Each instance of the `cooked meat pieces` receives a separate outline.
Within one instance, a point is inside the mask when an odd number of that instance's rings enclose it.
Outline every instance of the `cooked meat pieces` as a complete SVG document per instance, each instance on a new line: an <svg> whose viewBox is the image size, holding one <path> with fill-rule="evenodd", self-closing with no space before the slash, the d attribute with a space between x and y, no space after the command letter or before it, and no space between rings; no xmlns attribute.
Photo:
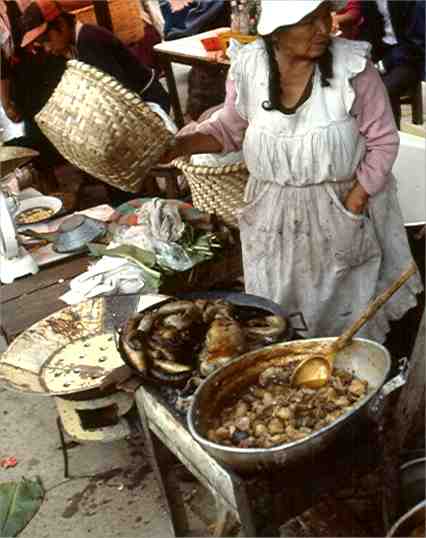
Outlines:
<svg viewBox="0 0 426 538"><path fill-rule="evenodd" d="M368 382L356 378L348 372L336 370L327 385L317 390L300 387L296 388L285 382L286 376L279 372L280 368L272 367L263 372L258 379L258 383L247 388L232 404L225 407L208 432L208 438L217 443L240 448L267 448L300 440L333 422L350 409L354 403L366 395L368 387Z"/></svg>

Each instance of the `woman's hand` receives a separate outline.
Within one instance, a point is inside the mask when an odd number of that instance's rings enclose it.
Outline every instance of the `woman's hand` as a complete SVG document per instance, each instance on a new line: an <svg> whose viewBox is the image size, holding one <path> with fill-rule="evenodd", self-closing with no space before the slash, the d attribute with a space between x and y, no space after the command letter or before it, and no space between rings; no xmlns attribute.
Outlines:
<svg viewBox="0 0 426 538"><path fill-rule="evenodd" d="M347 210L355 214L359 214L363 213L365 209L368 202L369 196L368 194L359 182L357 181L354 186L349 193L348 193L344 202L344 205Z"/></svg>
<svg viewBox="0 0 426 538"><path fill-rule="evenodd" d="M162 156L159 162L161 164L169 164L175 159L181 156L185 155L185 149L180 138L176 138L172 146L166 150L166 151Z"/></svg>
<svg viewBox="0 0 426 538"><path fill-rule="evenodd" d="M211 135L196 132L189 134L183 134L176 137L174 143L163 155L159 161L162 164L167 164L179 157L184 156L189 156L194 154L207 153L220 153L223 149L222 144L215 138Z"/></svg>

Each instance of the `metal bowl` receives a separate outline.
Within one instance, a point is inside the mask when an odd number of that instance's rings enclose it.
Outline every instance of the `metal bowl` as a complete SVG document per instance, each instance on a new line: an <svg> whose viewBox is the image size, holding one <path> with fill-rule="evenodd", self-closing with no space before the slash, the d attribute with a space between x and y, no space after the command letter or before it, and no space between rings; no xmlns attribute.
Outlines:
<svg viewBox="0 0 426 538"><path fill-rule="evenodd" d="M426 458L422 457L407 462L402 465L400 469L401 475L401 493L403 510L407 511L420 502L425 499L426 477Z"/></svg>
<svg viewBox="0 0 426 538"><path fill-rule="evenodd" d="M296 461L320 451L334 439L343 426L359 418L361 411L366 411L368 404L381 388L390 371L391 359L388 351L381 345L365 339L354 339L352 343L336 355L335 366L368 381L369 387L368 394L354 405L351 411L343 415L329 425L299 441L264 449L259 448L243 449L221 445L207 440L207 433L212 421L230 401L234 400L236 395L257 381L259 374L268 368L280 363L283 357L296 349L306 351L315 349L320 342L331 342L336 338L325 338L288 342L274 345L242 355L209 376L196 392L188 413L188 427L194 438L218 461L243 473L254 472L277 465L282 466Z"/></svg>
<svg viewBox="0 0 426 538"><path fill-rule="evenodd" d="M75 215L63 221L58 230L58 236L54 243L53 249L59 253L66 253L78 251L86 248L87 243L103 237L107 231L107 226L104 222L82 215Z"/></svg>
<svg viewBox="0 0 426 538"><path fill-rule="evenodd" d="M426 512L426 501L425 499L399 518L387 535L389 537L403 537L416 536L414 532L419 526L422 530L421 536L425 536Z"/></svg>

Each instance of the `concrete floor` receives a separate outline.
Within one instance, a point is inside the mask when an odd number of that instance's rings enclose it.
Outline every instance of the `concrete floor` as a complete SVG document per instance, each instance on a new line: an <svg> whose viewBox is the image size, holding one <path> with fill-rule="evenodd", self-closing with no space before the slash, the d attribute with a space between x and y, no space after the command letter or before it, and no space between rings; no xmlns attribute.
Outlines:
<svg viewBox="0 0 426 538"><path fill-rule="evenodd" d="M0 387L0 457L15 456L18 462L16 467L0 471L0 481L19 479L23 476L27 478L41 477L46 493L41 509L20 535L24 538L70 538L90 534L93 538L138 537L166 537L171 535L166 511L150 466L147 461L143 439L138 436L114 443L77 445L69 449L71 479L65 480L63 476L63 461L55 419L56 413L52 398L37 397L10 392ZM202 518L189 509L189 517L196 536L206 535L206 526L212 519L211 503L207 493L194 483L188 482L181 485L190 509L191 499L197 497L196 508ZM205 510L200 508L205 502Z"/></svg>

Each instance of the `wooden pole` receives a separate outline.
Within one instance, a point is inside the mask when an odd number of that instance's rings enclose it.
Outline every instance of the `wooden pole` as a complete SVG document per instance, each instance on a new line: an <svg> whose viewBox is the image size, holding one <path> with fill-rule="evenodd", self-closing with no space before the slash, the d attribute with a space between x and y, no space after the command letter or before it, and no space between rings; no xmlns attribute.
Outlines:
<svg viewBox="0 0 426 538"><path fill-rule="evenodd" d="M99 25L104 27L113 32L113 28L111 14L109 8L109 4L108 0L94 0L93 5L97 21Z"/></svg>

